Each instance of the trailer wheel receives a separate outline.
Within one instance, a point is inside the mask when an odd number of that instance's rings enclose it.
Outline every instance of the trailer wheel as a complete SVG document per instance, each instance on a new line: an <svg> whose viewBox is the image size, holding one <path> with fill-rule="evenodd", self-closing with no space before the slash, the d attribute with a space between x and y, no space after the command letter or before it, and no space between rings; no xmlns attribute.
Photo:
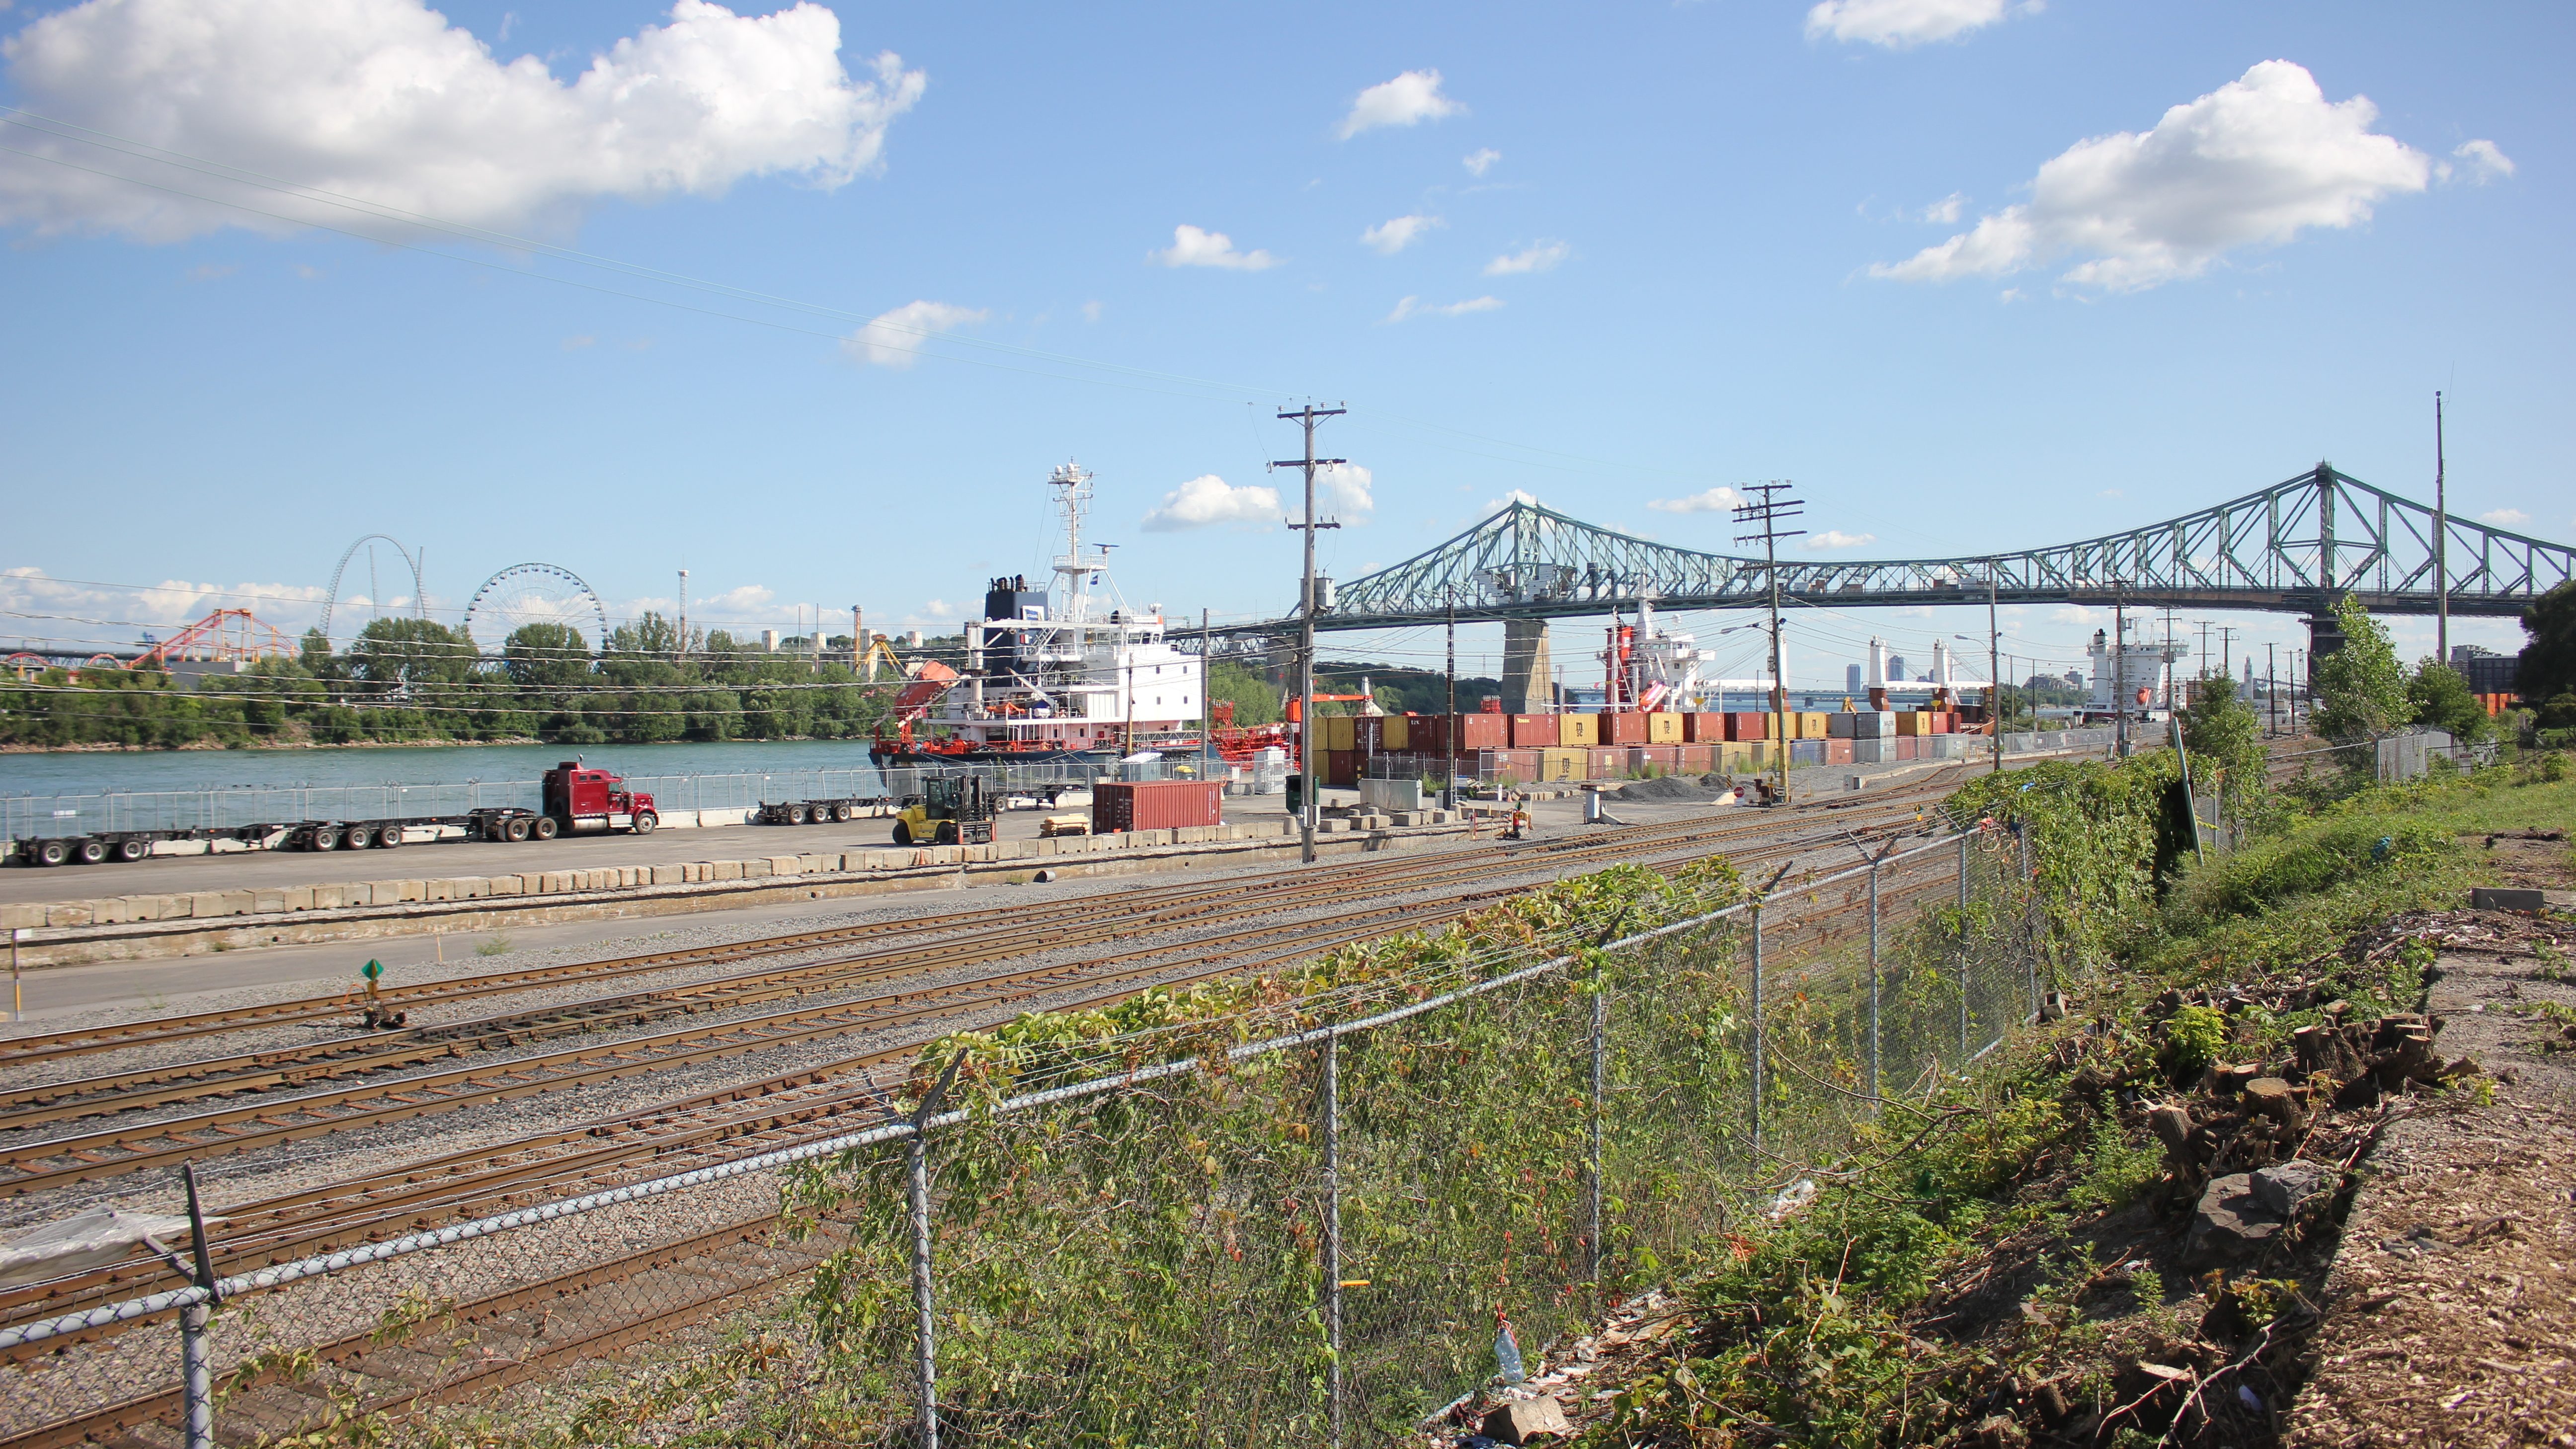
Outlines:
<svg viewBox="0 0 2576 1449"><path fill-rule="evenodd" d="M846 803L840 803L833 806L833 819L837 822L848 822L854 818L854 807Z"/></svg>
<svg viewBox="0 0 2576 1449"><path fill-rule="evenodd" d="M551 840L557 837L560 828L557 820L551 816L539 816L530 821L530 828L534 838L540 840Z"/></svg>
<svg viewBox="0 0 2576 1449"><path fill-rule="evenodd" d="M338 849L341 842L341 831L326 827L319 827L313 830L309 838L309 849L316 852L330 852Z"/></svg>
<svg viewBox="0 0 2576 1449"><path fill-rule="evenodd" d="M376 842L378 849L391 849L400 847L404 842L404 825L398 822L390 822L379 828Z"/></svg>
<svg viewBox="0 0 2576 1449"><path fill-rule="evenodd" d="M803 803L791 803L785 807L786 822L791 825L802 825L808 823L808 808Z"/></svg>
<svg viewBox="0 0 2576 1449"><path fill-rule="evenodd" d="M632 829L636 835L646 835L651 833L658 827L658 816L651 812L644 812L633 816Z"/></svg>
<svg viewBox="0 0 2576 1449"><path fill-rule="evenodd" d="M528 817L521 816L508 819L503 826L504 838L513 843L524 843L530 838L534 822Z"/></svg>
<svg viewBox="0 0 2576 1449"><path fill-rule="evenodd" d="M59 839L44 839L33 845L33 855L36 862L43 866L60 866L67 862L71 854L71 842Z"/></svg>
<svg viewBox="0 0 2576 1449"><path fill-rule="evenodd" d="M86 837L78 842L75 851L80 862L86 864L96 864L106 860L108 853L108 842L96 837Z"/></svg>
<svg viewBox="0 0 2576 1449"><path fill-rule="evenodd" d="M375 832L372 826L361 824L347 826L342 838L346 848L352 850L363 850L369 848L374 844Z"/></svg>
<svg viewBox="0 0 2576 1449"><path fill-rule="evenodd" d="M115 843L115 858L121 862L130 863L145 859L150 853L150 842L139 837L125 837Z"/></svg>

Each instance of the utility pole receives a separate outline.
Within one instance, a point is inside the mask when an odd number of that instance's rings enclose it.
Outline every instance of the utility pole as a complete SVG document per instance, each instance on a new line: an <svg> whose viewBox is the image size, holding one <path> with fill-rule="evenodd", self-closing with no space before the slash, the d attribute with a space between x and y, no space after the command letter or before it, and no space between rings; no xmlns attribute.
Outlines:
<svg viewBox="0 0 2576 1449"><path fill-rule="evenodd" d="M1455 585L1445 591L1446 625L1446 720L1443 727L1445 761L1444 768L1443 808L1450 811L1456 808L1455 770L1460 750L1456 686L1455 613Z"/></svg>
<svg viewBox="0 0 2576 1449"><path fill-rule="evenodd" d="M2114 679L2112 694L2115 708L2115 759L2125 759L2128 754L2128 679L2125 661L2125 579L2116 577L2112 580L2115 596L2115 626L2110 657Z"/></svg>
<svg viewBox="0 0 2576 1449"><path fill-rule="evenodd" d="M2275 645L2267 641L2266 692L2267 735L2278 735L2277 686L2277 674L2275 668Z"/></svg>
<svg viewBox="0 0 2576 1449"><path fill-rule="evenodd" d="M1779 524L1802 514L1802 500L1777 497L1792 485L1782 480L1750 485L1744 491L1759 498L1734 507L1733 516L1738 525L1759 524L1759 532L1737 535L1739 545L1759 539L1765 544L1773 689L1773 710L1777 740L1778 804L1790 804L1789 777L1790 738L1781 635L1779 578L1776 563L1776 546L1780 538L1802 535L1806 530L1781 530Z"/></svg>
<svg viewBox="0 0 2576 1449"><path fill-rule="evenodd" d="M1989 559L1990 678L1993 682L1990 692L1989 725L1992 747L1992 773L2000 774L2003 768L2002 731L2003 687L1999 653L1998 562Z"/></svg>
<svg viewBox="0 0 2576 1449"><path fill-rule="evenodd" d="M2436 390L2436 448L2437 452L2434 559L2437 593L2437 659L2445 668L2450 666L2447 638L2448 611L2446 481L2443 430L2443 400L2441 392Z"/></svg>
<svg viewBox="0 0 2576 1449"><path fill-rule="evenodd" d="M2232 660L2232 635L2239 630L2232 626L2220 626L2222 663L2221 677L2227 680L2230 694L2233 698L2235 687Z"/></svg>
<svg viewBox="0 0 2576 1449"><path fill-rule="evenodd" d="M1348 460L1319 458L1315 451L1315 427L1326 418L1345 414L1346 408L1319 409L1310 404L1297 412L1279 411L1277 419L1300 421L1305 445L1302 459L1272 461L1269 468L1296 467L1302 470L1304 486L1304 519L1288 525L1303 532L1303 568L1300 601L1299 693L1300 697L1299 751L1302 781L1300 809L1302 863L1312 863L1317 859L1315 839L1319 814L1317 765L1313 743L1316 736L1314 710L1315 616L1317 611L1315 557L1315 533L1319 529L1340 527L1336 522L1318 522L1315 513L1315 481L1318 468L1339 465Z"/></svg>
<svg viewBox="0 0 2576 1449"><path fill-rule="evenodd" d="M688 570L682 567L678 572L679 588L678 617L678 639L675 648L675 662L685 660L688 644L687 617L686 613Z"/></svg>
<svg viewBox="0 0 2576 1449"><path fill-rule="evenodd" d="M1212 676L1210 617L1209 610L1203 606L1202 613L1200 682L1202 742L1200 779L1205 780L1211 776L1213 754L1213 712L1211 691Z"/></svg>

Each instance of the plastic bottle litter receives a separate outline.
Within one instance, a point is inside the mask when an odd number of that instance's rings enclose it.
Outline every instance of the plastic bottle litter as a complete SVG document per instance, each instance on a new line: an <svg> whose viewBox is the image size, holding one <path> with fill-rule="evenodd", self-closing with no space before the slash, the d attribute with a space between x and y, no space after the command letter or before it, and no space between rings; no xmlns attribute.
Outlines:
<svg viewBox="0 0 2576 1449"><path fill-rule="evenodd" d="M1495 1355L1497 1363L1497 1378L1506 1385L1517 1384L1524 1381L1527 1376L1523 1357L1508 1319L1497 1313L1498 1331L1495 1343Z"/></svg>

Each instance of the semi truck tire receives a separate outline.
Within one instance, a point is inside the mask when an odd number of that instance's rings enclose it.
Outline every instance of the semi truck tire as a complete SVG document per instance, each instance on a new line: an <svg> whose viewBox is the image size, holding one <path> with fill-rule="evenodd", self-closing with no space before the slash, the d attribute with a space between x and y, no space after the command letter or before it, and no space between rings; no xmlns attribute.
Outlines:
<svg viewBox="0 0 2576 1449"><path fill-rule="evenodd" d="M807 823L809 818L808 808L803 803L792 803L785 807L786 821L791 825L802 825Z"/></svg>
<svg viewBox="0 0 2576 1449"><path fill-rule="evenodd" d="M556 818L549 816L540 816L531 821L531 831L534 838L541 841L555 839L559 834L560 826Z"/></svg>
<svg viewBox="0 0 2576 1449"><path fill-rule="evenodd" d="M61 866L69 860L71 853L71 843L60 839L46 839L35 843L32 854L37 864L44 866Z"/></svg>
<svg viewBox="0 0 2576 1449"><path fill-rule="evenodd" d="M128 863L139 861L150 855L150 842L138 837L128 837L119 840L115 847L115 856L118 861Z"/></svg>
<svg viewBox="0 0 2576 1449"><path fill-rule="evenodd" d="M394 849L404 844L404 826L399 823L390 823L378 829L376 844L379 849Z"/></svg>
<svg viewBox="0 0 2576 1449"><path fill-rule="evenodd" d="M349 850L363 850L369 848L374 844L375 832L373 827L363 824L357 824L347 827L342 836L342 841Z"/></svg>
<svg viewBox="0 0 2576 1449"><path fill-rule="evenodd" d="M508 818L503 827L505 838L511 843L525 843L530 837L534 823L528 816Z"/></svg>
<svg viewBox="0 0 2576 1449"><path fill-rule="evenodd" d="M96 864L106 860L108 852L108 843L96 837L86 837L78 842L75 853L80 862L86 864Z"/></svg>
<svg viewBox="0 0 2576 1449"><path fill-rule="evenodd" d="M309 849L316 852L329 852L338 850L341 842L341 832L336 829L325 827L319 827L313 830L309 838Z"/></svg>
<svg viewBox="0 0 2576 1449"><path fill-rule="evenodd" d="M648 835L658 827L658 816L651 812L643 812L634 816L632 826L633 832L638 835Z"/></svg>

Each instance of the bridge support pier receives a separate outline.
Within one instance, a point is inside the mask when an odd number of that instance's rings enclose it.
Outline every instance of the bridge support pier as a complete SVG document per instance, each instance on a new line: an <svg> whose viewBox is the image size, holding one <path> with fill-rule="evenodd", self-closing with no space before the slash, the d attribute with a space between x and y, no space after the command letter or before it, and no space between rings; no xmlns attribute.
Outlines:
<svg viewBox="0 0 2576 1449"><path fill-rule="evenodd" d="M1548 643L1548 625L1545 619L1512 619L1506 621L1502 692L1502 710L1513 714L1546 712L1553 708L1552 673Z"/></svg>
<svg viewBox="0 0 2576 1449"><path fill-rule="evenodd" d="M2314 689L2318 661L2339 651L2347 639L2332 606L2328 605L2311 613L2306 622L2310 640L2307 662L2307 687Z"/></svg>

